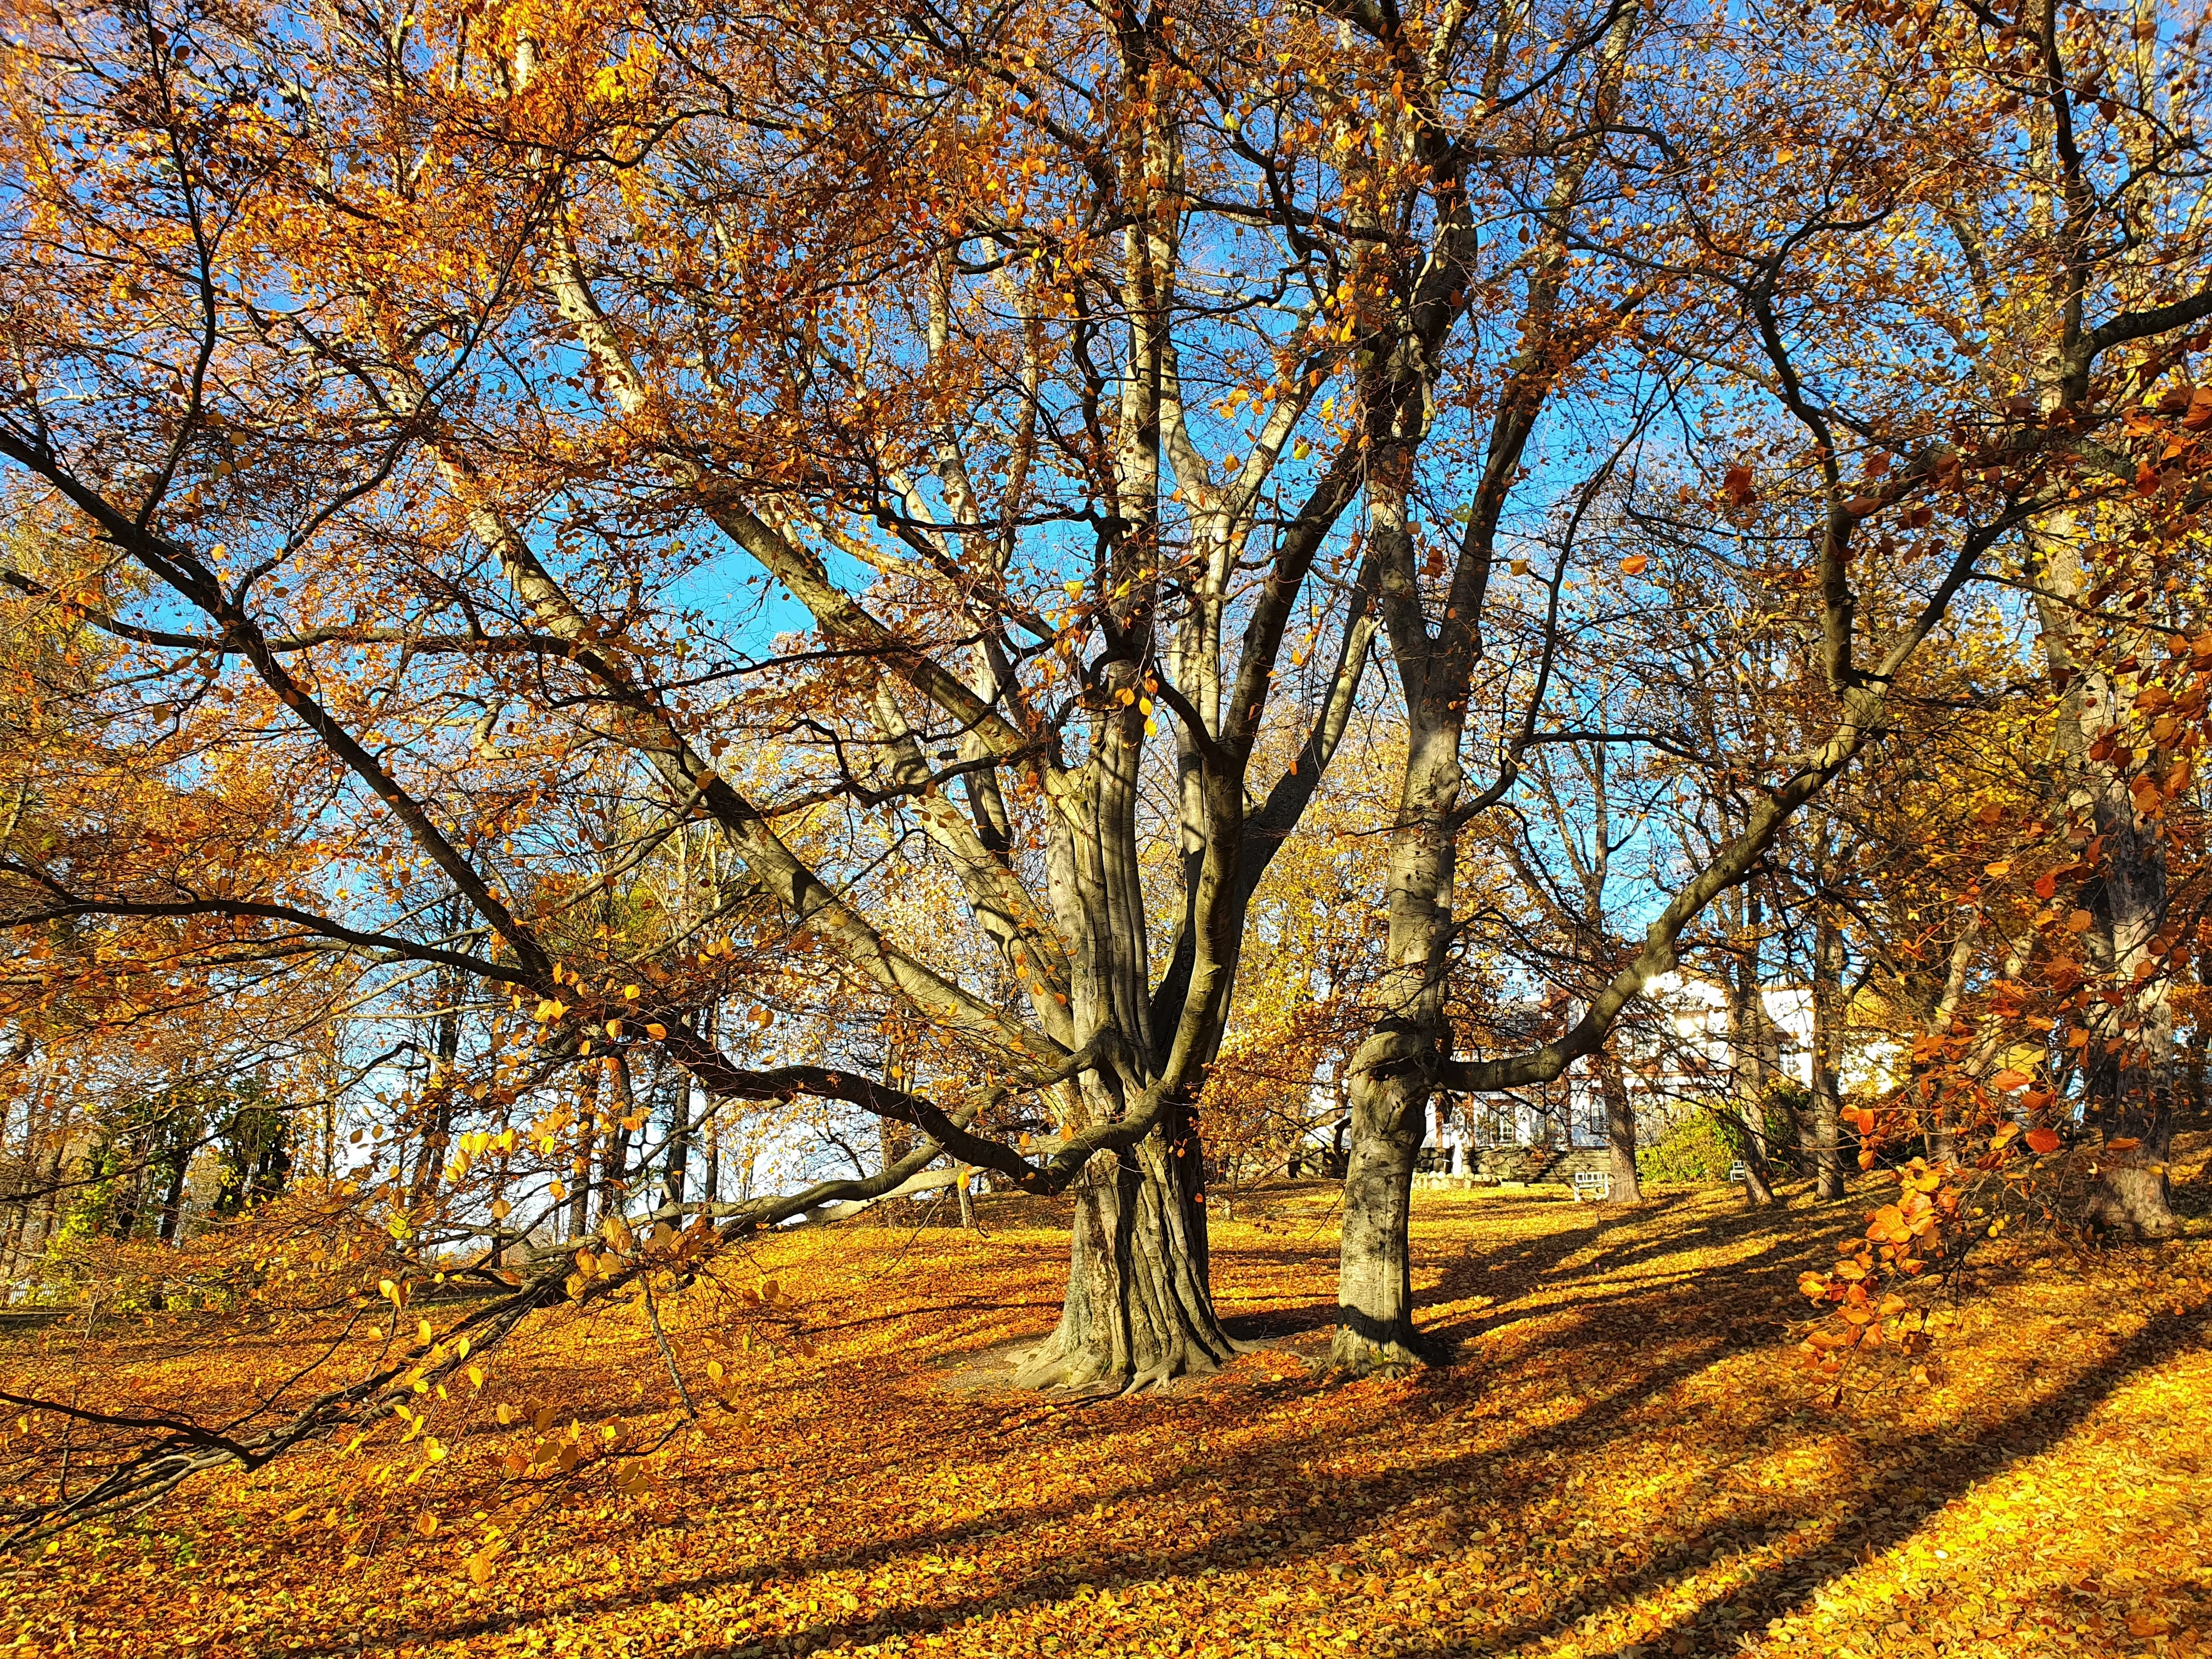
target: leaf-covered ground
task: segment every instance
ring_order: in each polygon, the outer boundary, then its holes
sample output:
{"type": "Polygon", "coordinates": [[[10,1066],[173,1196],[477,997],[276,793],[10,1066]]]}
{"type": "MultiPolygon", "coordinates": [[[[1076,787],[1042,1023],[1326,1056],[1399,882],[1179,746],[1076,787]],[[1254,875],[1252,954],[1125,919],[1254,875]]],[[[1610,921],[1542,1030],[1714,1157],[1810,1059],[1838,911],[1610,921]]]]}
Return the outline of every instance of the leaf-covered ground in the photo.
{"type": "MultiPolygon", "coordinates": [[[[1244,1332],[1271,1343],[1206,1385],[1127,1400],[1070,1401],[1011,1393],[997,1382],[1003,1346],[1050,1325],[1066,1235],[991,1224],[991,1236],[860,1224],[773,1241],[711,1293],[662,1304],[663,1322],[702,1416],[685,1425],[641,1307],[544,1328],[491,1364],[482,1392],[433,1410],[434,1436],[312,1449],[252,1477],[214,1480],[135,1526],[75,1539],[9,1579],[4,1617],[15,1653],[253,1655],[487,1654],[1365,1655],[1437,1650],[1547,1655],[2212,1653],[2211,1249],[2198,1240],[2083,1258],[2033,1237],[1983,1267],[1928,1386],[1878,1367],[1862,1370],[1836,1406],[1796,1356],[1797,1273],[1826,1257],[1865,1205],[1747,1213],[1732,1192],[1676,1192],[1632,1214],[1538,1195],[1424,1194],[1416,1213],[1425,1323],[1460,1345],[1456,1365],[1409,1378],[1334,1385],[1308,1370],[1330,1319],[1334,1194],[1316,1184],[1241,1204],[1214,1228],[1218,1292],[1244,1332]],[[560,1443],[583,1459],[505,1475],[515,1452],[560,1443]]],[[[20,1337],[3,1359],[18,1382],[81,1387],[88,1401],[204,1410],[301,1363],[297,1333],[210,1346],[182,1321],[20,1337]]]]}

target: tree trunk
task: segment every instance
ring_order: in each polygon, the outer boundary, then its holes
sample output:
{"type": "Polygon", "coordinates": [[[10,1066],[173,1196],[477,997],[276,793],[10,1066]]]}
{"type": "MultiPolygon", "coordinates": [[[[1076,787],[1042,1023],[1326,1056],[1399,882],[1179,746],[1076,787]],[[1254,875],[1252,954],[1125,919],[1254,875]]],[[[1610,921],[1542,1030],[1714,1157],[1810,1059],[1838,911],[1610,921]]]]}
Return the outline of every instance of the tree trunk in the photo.
{"type": "Polygon", "coordinates": [[[1099,1153],[1073,1193],[1075,1202],[1068,1288],[1060,1323],[1053,1336],[1024,1359],[1014,1379],[1018,1388],[1080,1387],[1111,1382],[1127,1392],[1214,1370],[1243,1349],[1222,1327],[1211,1300],[1205,1212],[1199,1156],[1185,1114],[1176,1125],[1158,1127],[1122,1156],[1099,1153]],[[1170,1127],[1182,1130],[1171,1146],[1170,1127]]]}
{"type": "MultiPolygon", "coordinates": [[[[459,1014],[450,1009],[438,1015],[433,1034],[433,1052],[419,1163],[410,1197],[410,1206],[419,1206],[436,1193],[450,1143],[458,1091],[456,1067],[459,1036],[459,1014]]],[[[459,990],[441,977],[434,981],[442,1000],[456,997],[459,990]]]]}
{"type": "Polygon", "coordinates": [[[179,1136],[169,1165],[168,1182],[162,1198],[158,1236],[160,1243],[167,1248],[178,1244],[191,1142],[186,1137],[179,1136]]]}
{"type": "Polygon", "coordinates": [[[1741,1138],[1747,1200],[1756,1207],[1775,1201],[1767,1163],[1764,1115],[1768,1081],[1762,1029],[1764,1012],[1755,953],[1747,961],[1739,961],[1729,979],[1727,1013],[1731,1073],[1729,1100],[1741,1138]]]}
{"type": "MultiPolygon", "coordinates": [[[[2167,902],[2166,855],[2155,800],[2140,812],[2132,793],[2133,750],[2112,750],[2112,734],[2130,726],[2132,700],[2099,654],[2096,642],[2067,605],[2089,585],[2077,550],[2063,536],[2039,534],[2033,540],[2043,589],[2036,603],[2051,678],[2062,692],[2054,744],[2074,803],[2087,805],[2105,860],[2083,896],[2094,922],[2084,943],[2112,1002],[2089,1016],[2089,1042],[2082,1055],[2086,1114],[2106,1139],[2099,1185],[2087,1203],[2091,1219],[2128,1234],[2166,1237],[2179,1231],[2164,1164],[2171,1147],[2176,1067],[2167,971],[2149,947],[2165,920],[2167,902]]],[[[2149,771],[2172,763],[2165,750],[2153,750],[2149,771]]]]}
{"type": "Polygon", "coordinates": [[[1428,1084],[1421,1074],[1409,1071],[1376,1075],[1401,1046],[1386,1031],[1369,1037],[1356,1060],[1352,1097],[1352,1142],[1346,1177],[1337,1322],[1331,1357],[1334,1365],[1358,1371],[1401,1370],[1425,1362],[1431,1354],[1414,1328],[1409,1234],[1412,1179],[1422,1136],[1428,1084]]]}
{"type": "Polygon", "coordinates": [[[693,1138],[690,1127],[691,1089],[689,1078],[678,1073],[671,1105],[671,1127],[665,1156],[662,1182],[664,1204],[672,1206],[684,1204],[693,1138]]]}
{"type": "Polygon", "coordinates": [[[597,1127],[601,1066],[585,1066],[579,1087],[578,1122],[575,1154],[572,1168],[574,1181],[568,1198],[568,1236],[572,1241],[584,1238],[590,1226],[589,1197],[592,1183],[592,1162],[597,1127]]]}
{"type": "Polygon", "coordinates": [[[1811,992],[1813,1026],[1811,1063],[1812,1152],[1817,1199],[1829,1202],[1844,1197],[1844,1188],[1840,1155],[1840,1056],[1842,1040],[1841,981],[1845,961],[1844,936],[1827,902],[1818,904],[1811,992]]]}
{"type": "Polygon", "coordinates": [[[1408,1234],[1413,1173],[1425,1130],[1435,1063],[1449,1054],[1450,1041],[1443,1011],[1456,858],[1452,819],[1462,782],[1458,711],[1423,709],[1414,702],[1409,714],[1408,752],[1388,869],[1387,962],[1381,988],[1383,1012],[1354,1056],[1351,1079],[1351,1146],[1346,1169],[1340,1253],[1338,1320],[1332,1346],[1332,1363],[1348,1370],[1397,1370],[1424,1361],[1427,1351],[1413,1328],[1408,1234]]]}
{"type": "Polygon", "coordinates": [[[2145,823],[2129,799],[2110,811],[2100,794],[2098,827],[2106,840],[2106,863],[2089,895],[2100,955],[2108,951],[2110,983],[2125,989],[2121,1006],[2105,1010],[2085,1051],[2085,1103],[2091,1122],[2105,1136],[2100,1183],[2088,1203],[2091,1219],[2130,1236],[2169,1237],[2179,1231],[2166,1168],[2172,1147],[2178,1072],[2171,1002],[2166,992],[2166,971],[2150,945],[2165,921],[2167,894],[2164,848],[2156,823],[2145,823]]]}
{"type": "Polygon", "coordinates": [[[1617,1056],[1609,1050],[1595,1056],[1592,1061],[1605,1109],[1609,1153],[1610,1196],[1614,1202],[1639,1203],[1643,1197],[1637,1163],[1638,1127],[1634,1109],[1617,1056]]]}
{"type": "Polygon", "coordinates": [[[616,1116],[615,1127],[607,1142],[599,1182],[600,1198],[598,1213],[601,1222],[623,1210],[630,1127],[635,1113],[635,1094],[626,1054],[618,1050],[610,1058],[609,1070],[616,1116]]]}
{"type": "MultiPolygon", "coordinates": [[[[889,1170],[914,1148],[913,1134],[909,1127],[890,1118],[878,1118],[877,1124],[879,1141],[880,1169],[889,1170]]],[[[902,1224],[902,1217],[894,1212],[889,1201],[875,1206],[876,1224],[886,1227],[902,1224]]]]}

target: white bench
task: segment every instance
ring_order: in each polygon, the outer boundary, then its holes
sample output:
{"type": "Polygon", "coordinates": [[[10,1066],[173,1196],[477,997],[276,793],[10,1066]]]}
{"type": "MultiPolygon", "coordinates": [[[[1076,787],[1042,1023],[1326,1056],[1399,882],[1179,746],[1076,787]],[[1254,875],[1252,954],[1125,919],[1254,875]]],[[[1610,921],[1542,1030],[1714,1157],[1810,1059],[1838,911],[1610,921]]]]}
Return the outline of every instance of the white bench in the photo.
{"type": "Polygon", "coordinates": [[[1727,1178],[1730,1184],[1744,1184],[1747,1182],[1748,1175],[1747,1165],[1739,1159],[1730,1164],[1727,1178]]]}
{"type": "Polygon", "coordinates": [[[1603,1171],[1585,1170],[1576,1173],[1571,1179],[1575,1201],[1583,1202],[1586,1195],[1595,1200],[1610,1200],[1611,1174],[1603,1171]]]}

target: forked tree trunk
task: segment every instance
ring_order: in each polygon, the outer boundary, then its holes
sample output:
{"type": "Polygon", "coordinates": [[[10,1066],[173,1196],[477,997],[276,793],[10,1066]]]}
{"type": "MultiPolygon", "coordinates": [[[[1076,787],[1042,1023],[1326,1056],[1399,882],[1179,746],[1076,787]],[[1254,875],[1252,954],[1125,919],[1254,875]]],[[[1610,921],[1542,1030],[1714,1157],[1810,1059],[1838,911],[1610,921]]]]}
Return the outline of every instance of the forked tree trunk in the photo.
{"type": "Polygon", "coordinates": [[[1073,1194],[1075,1202],[1068,1285],[1060,1322],[1050,1339],[1023,1359],[1014,1380],[1018,1388],[1075,1388],[1109,1383],[1128,1391],[1213,1371],[1243,1349],[1223,1328],[1211,1300],[1202,1175],[1192,1137],[1186,1133],[1171,1144],[1168,1127],[1158,1127],[1122,1156],[1099,1153],[1073,1194]]]}

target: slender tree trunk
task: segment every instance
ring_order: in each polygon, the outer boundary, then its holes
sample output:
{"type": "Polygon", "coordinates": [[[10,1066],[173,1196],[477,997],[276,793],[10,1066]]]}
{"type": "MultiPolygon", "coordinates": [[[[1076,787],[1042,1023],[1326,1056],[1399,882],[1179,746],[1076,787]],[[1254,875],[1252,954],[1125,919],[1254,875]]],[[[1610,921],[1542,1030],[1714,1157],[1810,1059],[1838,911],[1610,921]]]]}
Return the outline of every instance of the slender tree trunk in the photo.
{"type": "MultiPolygon", "coordinates": [[[[1756,949],[1736,962],[1729,983],[1727,1011],[1731,1068],[1730,1103],[1742,1139],[1746,1196],[1752,1205],[1762,1207],[1775,1201],[1768,1165],[1764,1114],[1769,1079],[1765,1067],[1763,1023],[1764,1010],[1756,949]]],[[[1752,928],[1758,926],[1757,912],[1747,905],[1744,912],[1752,928]]]]}
{"type": "Polygon", "coordinates": [[[118,1241],[127,1242],[135,1235],[144,1200],[144,1186],[149,1151],[143,1129],[130,1139],[125,1154],[131,1166],[127,1177],[118,1184],[118,1198],[111,1207],[110,1229],[118,1241]]]}
{"type": "Polygon", "coordinates": [[[68,1118],[64,1115],[57,1127],[55,1146],[47,1173],[47,1189],[39,1237],[39,1246],[42,1252],[52,1243],[58,1224],[61,1179],[69,1135],[68,1118]]]}
{"type": "MultiPolygon", "coordinates": [[[[434,1029],[431,1080],[420,1159],[410,1200],[417,1206],[435,1194],[450,1142],[457,1091],[456,1064],[459,1036],[459,1013],[449,1009],[439,1014],[434,1029]]],[[[434,981],[441,999],[458,995],[458,988],[447,986],[442,977],[434,981]]]]}
{"type": "Polygon", "coordinates": [[[581,1239],[590,1229],[589,1198],[592,1184],[592,1156],[597,1128],[601,1066],[594,1065],[583,1067],[574,1161],[572,1169],[574,1180],[568,1200],[568,1233],[571,1240],[581,1239]]]}
{"type": "Polygon", "coordinates": [[[662,1182],[664,1203],[678,1206],[684,1202],[692,1149],[691,1110],[692,1086],[687,1074],[677,1073],[671,1103],[671,1127],[665,1157],[662,1182]]]}
{"type": "MultiPolygon", "coordinates": [[[[1978,915],[1969,918],[1952,948],[1944,982],[1930,1024],[1931,1034],[1939,1037],[1947,1036],[1955,1024],[1972,962],[1980,940],[1981,921],[1978,915]]],[[[1956,1133],[1941,1092],[1930,1102],[1926,1135],[1929,1161],[1938,1165],[1953,1161],[1956,1156],[1956,1133]]],[[[1936,1087],[1933,1082],[1921,1081],[1917,1085],[1926,1100],[1926,1091],[1936,1087]]]]}
{"type": "Polygon", "coordinates": [[[189,1156],[189,1141],[192,1137],[179,1135],[178,1146],[169,1168],[169,1179],[162,1197],[158,1237],[161,1245],[173,1247],[179,1241],[182,1206],[189,1156]]]}
{"type": "MultiPolygon", "coordinates": [[[[880,1169],[888,1170],[912,1149],[912,1134],[908,1127],[888,1118],[878,1118],[877,1121],[879,1145],[880,1169]]],[[[899,1219],[888,1201],[873,1206],[877,1224],[887,1227],[899,1225],[899,1219]]]]}
{"type": "Polygon", "coordinates": [[[598,1213],[601,1222],[623,1210],[629,1136],[635,1107],[632,1081],[625,1054],[618,1051],[611,1057],[609,1070],[617,1117],[615,1127],[608,1141],[600,1181],[600,1200],[598,1213]]]}
{"type": "Polygon", "coordinates": [[[1841,982],[1845,966],[1844,937],[1828,902],[1818,901],[1811,993],[1813,1024],[1811,1064],[1812,1102],[1812,1151],[1816,1197],[1824,1202],[1840,1199],[1845,1192],[1840,1156],[1842,1023],[1841,982]]]}

